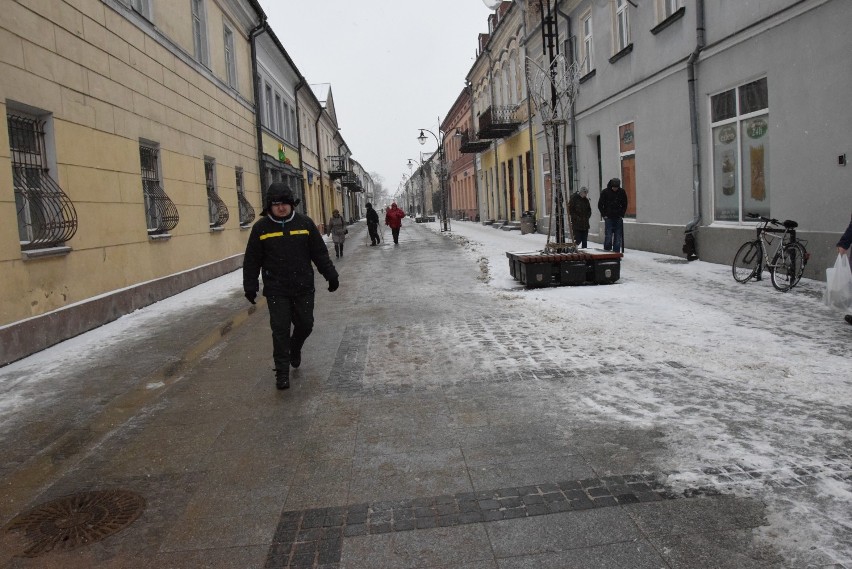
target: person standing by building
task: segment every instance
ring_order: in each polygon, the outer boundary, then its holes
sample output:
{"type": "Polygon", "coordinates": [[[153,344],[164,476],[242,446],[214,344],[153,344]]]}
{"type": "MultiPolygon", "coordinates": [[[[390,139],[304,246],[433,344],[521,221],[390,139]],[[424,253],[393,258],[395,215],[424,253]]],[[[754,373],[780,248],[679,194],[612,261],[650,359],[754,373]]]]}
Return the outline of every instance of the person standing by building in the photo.
{"type": "Polygon", "coordinates": [[[621,186],[621,180],[613,177],[602,191],[598,203],[598,209],[605,223],[604,251],[624,252],[623,237],[623,219],[628,206],[628,200],[626,192],[621,186]]]}
{"type": "Polygon", "coordinates": [[[588,189],[584,185],[577,193],[573,194],[569,200],[568,207],[568,211],[570,218],[575,246],[576,245],[583,249],[587,248],[587,240],[590,226],[589,222],[592,212],[590,201],[588,198],[588,189]]]}
{"type": "Polygon", "coordinates": [[[342,217],[338,209],[334,209],[332,213],[332,217],[329,222],[328,227],[328,234],[331,235],[337,259],[343,256],[343,252],[345,237],[348,232],[345,221],[342,217]]]}
{"type": "MultiPolygon", "coordinates": [[[[850,247],[852,247],[852,220],[838,242],[836,246],[839,254],[848,256],[850,247]]],[[[847,323],[852,324],[852,314],[847,314],[844,318],[847,323]]]]}
{"type": "Polygon", "coordinates": [[[371,246],[375,246],[379,244],[380,240],[378,232],[379,220],[378,214],[375,210],[370,202],[366,202],[366,218],[369,236],[371,240],[371,246]]]}
{"type": "Polygon", "coordinates": [[[289,367],[298,368],[301,362],[301,349],[313,329],[315,290],[312,262],[327,281],[329,293],[339,288],[339,276],[331,260],[321,234],[312,220],[294,209],[299,202],[285,183],[271,183],[267,192],[265,208],[261,213],[260,218],[253,226],[247,242],[243,266],[243,283],[245,298],[254,305],[259,288],[258,277],[262,271],[263,283],[263,294],[267,299],[273,343],[273,357],[276,374],[276,388],[289,389],[289,367]]]}
{"type": "Polygon", "coordinates": [[[393,202],[390,207],[385,216],[385,224],[391,228],[394,244],[398,246],[399,235],[402,223],[402,219],[405,217],[405,213],[402,209],[398,207],[397,203],[393,202]]]}

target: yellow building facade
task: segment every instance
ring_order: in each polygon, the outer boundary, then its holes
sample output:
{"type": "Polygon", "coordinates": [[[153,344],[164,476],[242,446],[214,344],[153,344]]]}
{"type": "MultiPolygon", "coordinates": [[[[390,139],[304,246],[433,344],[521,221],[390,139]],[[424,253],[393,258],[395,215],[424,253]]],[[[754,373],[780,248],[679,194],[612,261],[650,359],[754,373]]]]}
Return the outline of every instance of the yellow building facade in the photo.
{"type": "Polygon", "coordinates": [[[259,19],[250,2],[154,3],[113,0],[83,0],[42,3],[4,2],[0,22],[0,104],[3,120],[0,130],[0,347],[0,365],[114,319],[129,311],[239,267],[252,208],[260,211],[257,143],[253,94],[250,34],[259,19]],[[66,233],[55,231],[57,216],[66,233]]]}

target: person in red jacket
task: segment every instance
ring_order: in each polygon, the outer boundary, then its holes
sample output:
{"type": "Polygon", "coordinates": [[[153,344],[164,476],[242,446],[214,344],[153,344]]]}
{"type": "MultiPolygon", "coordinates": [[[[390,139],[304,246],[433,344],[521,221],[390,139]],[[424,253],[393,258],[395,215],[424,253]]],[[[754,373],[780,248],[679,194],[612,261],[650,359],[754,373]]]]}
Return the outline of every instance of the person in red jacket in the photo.
{"type": "Polygon", "coordinates": [[[395,202],[392,203],[390,208],[387,212],[385,218],[385,224],[391,228],[394,244],[398,246],[399,235],[402,223],[402,219],[405,217],[405,213],[395,202]]]}

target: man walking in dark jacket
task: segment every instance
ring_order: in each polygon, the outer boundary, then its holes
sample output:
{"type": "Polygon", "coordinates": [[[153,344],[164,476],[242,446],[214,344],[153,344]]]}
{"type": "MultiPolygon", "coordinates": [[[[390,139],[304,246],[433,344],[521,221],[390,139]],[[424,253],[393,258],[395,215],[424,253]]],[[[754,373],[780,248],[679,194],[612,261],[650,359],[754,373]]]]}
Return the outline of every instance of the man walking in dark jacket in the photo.
{"type": "Polygon", "coordinates": [[[598,208],[605,223],[604,251],[623,252],[623,218],[627,210],[628,200],[625,190],[620,186],[621,182],[619,178],[612,178],[601,192],[598,204],[598,208]]]}
{"type": "Polygon", "coordinates": [[[379,244],[380,240],[378,232],[379,222],[379,217],[377,212],[373,208],[372,204],[368,202],[366,205],[366,218],[368,231],[371,241],[371,246],[375,246],[379,244]]]}
{"type": "Polygon", "coordinates": [[[333,292],[339,287],[339,278],[320,233],[313,221],[305,215],[296,212],[294,208],[299,202],[285,183],[272,183],[268,189],[264,211],[253,227],[247,243],[243,267],[243,285],[246,298],[254,305],[259,290],[258,277],[262,270],[263,294],[267,299],[273,343],[273,356],[276,373],[276,388],[289,389],[289,367],[300,367],[302,346],[312,331],[315,289],[312,262],[328,282],[328,291],[333,292]]]}

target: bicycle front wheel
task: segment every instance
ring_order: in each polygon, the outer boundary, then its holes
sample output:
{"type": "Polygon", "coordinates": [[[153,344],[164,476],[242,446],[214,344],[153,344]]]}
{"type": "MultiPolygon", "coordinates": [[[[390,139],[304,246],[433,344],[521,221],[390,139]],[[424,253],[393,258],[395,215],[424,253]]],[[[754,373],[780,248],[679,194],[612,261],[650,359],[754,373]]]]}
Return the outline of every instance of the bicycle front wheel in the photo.
{"type": "Polygon", "coordinates": [[[760,242],[756,240],[742,244],[736,254],[732,266],[732,271],[734,279],[738,282],[745,283],[754,278],[761,269],[762,261],[762,252],[760,242]]]}
{"type": "Polygon", "coordinates": [[[780,291],[785,292],[791,289],[800,279],[804,269],[804,265],[805,255],[801,246],[796,243],[789,243],[779,250],[774,257],[770,270],[772,283],[775,288],[780,291]]]}

